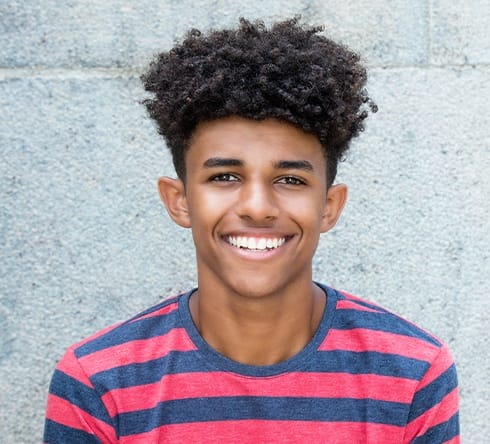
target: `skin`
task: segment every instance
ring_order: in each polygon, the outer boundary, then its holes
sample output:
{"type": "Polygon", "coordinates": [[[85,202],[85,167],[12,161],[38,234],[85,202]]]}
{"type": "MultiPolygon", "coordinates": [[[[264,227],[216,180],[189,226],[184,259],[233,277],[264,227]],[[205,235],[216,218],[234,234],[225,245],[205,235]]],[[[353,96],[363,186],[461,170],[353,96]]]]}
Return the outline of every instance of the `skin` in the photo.
{"type": "Polygon", "coordinates": [[[335,225],[346,201],[347,189],[342,183],[327,188],[325,159],[318,138],[287,123],[272,119],[257,121],[236,117],[231,117],[201,124],[195,130],[186,155],[186,181],[164,177],[159,180],[160,194],[170,216],[180,226],[191,229],[195,245],[198,273],[198,290],[190,299],[191,314],[200,333],[210,346],[229,358],[249,365],[272,365],[294,356],[309,342],[322,317],[326,301],[325,293],[312,283],[312,260],[321,233],[327,232],[335,225]],[[230,244],[230,237],[279,240],[280,246],[265,250],[244,249],[230,244]]]}

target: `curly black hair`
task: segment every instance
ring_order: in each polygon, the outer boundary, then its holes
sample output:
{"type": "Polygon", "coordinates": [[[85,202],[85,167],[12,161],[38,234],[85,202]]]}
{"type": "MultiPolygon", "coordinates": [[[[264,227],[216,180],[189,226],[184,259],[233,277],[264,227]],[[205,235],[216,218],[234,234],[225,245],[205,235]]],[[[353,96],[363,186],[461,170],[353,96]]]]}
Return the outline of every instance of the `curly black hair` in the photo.
{"type": "Polygon", "coordinates": [[[318,33],[324,28],[301,26],[298,17],[274,24],[269,30],[261,21],[251,22],[242,18],[238,29],[212,31],[206,34],[194,29],[188,32],[184,40],[169,51],[158,54],[146,73],[141,76],[145,89],[154,95],[143,101],[150,115],[156,122],[160,134],[164,136],[172,154],[174,166],[179,177],[185,181],[185,153],[192,135],[199,123],[235,115],[258,120],[269,118],[280,119],[316,136],[322,145],[327,163],[327,182],[329,186],[335,178],[338,162],[343,156],[351,139],[364,129],[363,122],[368,115],[367,108],[376,113],[376,106],[368,96],[365,87],[367,75],[358,54],[318,33]]]}

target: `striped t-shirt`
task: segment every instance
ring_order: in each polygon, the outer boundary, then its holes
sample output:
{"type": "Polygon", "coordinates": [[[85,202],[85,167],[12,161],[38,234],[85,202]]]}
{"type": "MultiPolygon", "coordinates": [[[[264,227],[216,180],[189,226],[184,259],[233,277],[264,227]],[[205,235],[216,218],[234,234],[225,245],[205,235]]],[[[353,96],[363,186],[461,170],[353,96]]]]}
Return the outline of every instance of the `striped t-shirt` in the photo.
{"type": "Polygon", "coordinates": [[[441,341],[409,322],[378,306],[348,294],[322,286],[328,297],[325,312],[316,333],[303,350],[289,360],[271,366],[251,366],[235,362],[218,353],[203,340],[192,321],[188,304],[191,292],[167,300],[125,322],[109,328],[68,349],[55,371],[49,393],[44,439],[46,443],[219,443],[369,443],[382,444],[411,443],[459,443],[458,394],[455,368],[447,347],[441,341]]]}

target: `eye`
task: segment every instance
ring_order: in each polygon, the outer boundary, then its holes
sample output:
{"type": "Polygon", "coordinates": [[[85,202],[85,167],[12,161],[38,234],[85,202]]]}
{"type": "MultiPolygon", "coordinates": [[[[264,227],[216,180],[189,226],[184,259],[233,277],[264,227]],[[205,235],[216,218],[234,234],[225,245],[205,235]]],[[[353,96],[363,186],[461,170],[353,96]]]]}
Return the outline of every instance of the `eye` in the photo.
{"type": "Polygon", "coordinates": [[[298,178],[294,176],[286,176],[279,179],[278,179],[277,183],[279,183],[289,185],[305,185],[305,182],[301,179],[298,178]]]}
{"type": "Polygon", "coordinates": [[[231,174],[227,173],[220,173],[222,174],[217,174],[212,176],[210,179],[211,182],[234,182],[238,181],[238,178],[235,176],[231,174]]]}

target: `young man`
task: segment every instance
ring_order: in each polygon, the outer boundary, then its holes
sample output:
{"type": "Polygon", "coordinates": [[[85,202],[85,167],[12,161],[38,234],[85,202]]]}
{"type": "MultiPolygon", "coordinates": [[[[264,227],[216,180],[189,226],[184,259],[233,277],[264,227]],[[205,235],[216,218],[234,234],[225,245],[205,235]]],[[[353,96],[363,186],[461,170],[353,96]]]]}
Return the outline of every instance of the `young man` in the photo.
{"type": "Polygon", "coordinates": [[[155,95],[144,102],[172,152],[178,179],[161,178],[158,187],[171,219],[193,232],[198,269],[198,288],[167,300],[125,322],[103,331],[69,349],[54,372],[48,403],[44,442],[53,443],[445,443],[459,443],[457,386],[454,366],[446,346],[430,334],[378,306],[312,281],[312,260],[320,235],[334,226],[346,201],[347,187],[333,183],[338,161],[362,127],[367,107],[375,108],[364,90],[366,75],[357,55],[293,20],[274,25],[271,29],[242,20],[239,29],[212,32],[204,36],[193,30],[181,44],[158,56],[143,79],[146,89],[155,95]]]}

